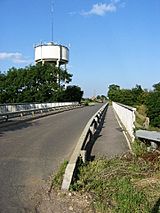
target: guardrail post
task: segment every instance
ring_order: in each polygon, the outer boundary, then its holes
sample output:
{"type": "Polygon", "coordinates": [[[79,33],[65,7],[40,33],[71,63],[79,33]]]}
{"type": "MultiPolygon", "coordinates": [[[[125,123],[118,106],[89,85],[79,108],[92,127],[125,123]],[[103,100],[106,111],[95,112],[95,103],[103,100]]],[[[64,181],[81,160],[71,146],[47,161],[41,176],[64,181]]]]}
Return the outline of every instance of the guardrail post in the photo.
{"type": "Polygon", "coordinates": [[[85,162],[86,164],[86,150],[81,150],[80,152],[80,156],[84,164],[85,162]]]}
{"type": "Polygon", "coordinates": [[[92,134],[93,136],[95,132],[94,125],[93,125],[91,126],[90,127],[90,131],[92,134]]]}
{"type": "Polygon", "coordinates": [[[96,131],[98,124],[98,119],[99,118],[95,117],[94,122],[94,128],[96,131]]]}
{"type": "Polygon", "coordinates": [[[149,142],[151,143],[151,146],[153,150],[156,150],[158,147],[157,143],[156,143],[153,141],[149,142]]]}
{"type": "Polygon", "coordinates": [[[9,118],[9,116],[7,114],[5,121],[7,122],[9,118]]]}
{"type": "Polygon", "coordinates": [[[97,117],[97,122],[100,123],[100,119],[101,117],[99,113],[98,113],[96,117],[97,117]]]}

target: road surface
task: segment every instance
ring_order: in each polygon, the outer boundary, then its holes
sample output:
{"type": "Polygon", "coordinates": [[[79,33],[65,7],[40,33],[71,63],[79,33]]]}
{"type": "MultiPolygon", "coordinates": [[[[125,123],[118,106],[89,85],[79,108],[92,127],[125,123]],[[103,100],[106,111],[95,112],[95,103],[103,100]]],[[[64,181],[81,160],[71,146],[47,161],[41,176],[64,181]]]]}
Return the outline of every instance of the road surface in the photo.
{"type": "Polygon", "coordinates": [[[57,168],[64,159],[69,159],[70,156],[78,140],[83,129],[90,118],[102,105],[98,103],[98,105],[73,110],[27,122],[21,123],[15,126],[6,127],[0,129],[0,213],[13,213],[34,212],[34,207],[35,203],[34,196],[40,189],[44,182],[57,168]]]}

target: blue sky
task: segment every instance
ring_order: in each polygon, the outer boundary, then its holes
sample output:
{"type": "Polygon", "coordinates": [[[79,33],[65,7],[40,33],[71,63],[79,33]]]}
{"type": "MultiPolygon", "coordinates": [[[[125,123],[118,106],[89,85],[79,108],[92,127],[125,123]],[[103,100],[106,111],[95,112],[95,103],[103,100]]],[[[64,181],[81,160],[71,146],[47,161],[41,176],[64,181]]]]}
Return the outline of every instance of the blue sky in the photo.
{"type": "MultiPolygon", "coordinates": [[[[138,84],[145,88],[151,89],[153,84],[160,82],[160,0],[54,0],[54,26],[53,30],[54,36],[54,42],[70,46],[70,61],[68,65],[69,72],[73,74],[73,79],[72,84],[79,85],[84,91],[86,97],[101,94],[106,94],[108,85],[115,83],[124,88],[131,88],[138,84]]],[[[11,67],[23,67],[34,63],[34,45],[43,42],[47,42],[51,41],[51,4],[52,0],[0,0],[0,69],[2,72],[6,71],[11,67]]]]}

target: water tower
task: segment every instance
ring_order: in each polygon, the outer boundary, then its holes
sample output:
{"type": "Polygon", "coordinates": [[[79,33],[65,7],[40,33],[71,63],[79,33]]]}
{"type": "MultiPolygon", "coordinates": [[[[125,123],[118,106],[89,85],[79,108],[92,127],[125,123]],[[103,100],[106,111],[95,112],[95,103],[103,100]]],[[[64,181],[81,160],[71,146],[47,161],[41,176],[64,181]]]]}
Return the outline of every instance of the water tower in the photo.
{"type": "MultiPolygon", "coordinates": [[[[35,48],[35,62],[36,64],[41,63],[42,65],[46,63],[49,63],[54,65],[59,68],[62,65],[64,65],[66,71],[66,66],[69,61],[69,50],[66,46],[58,44],[55,44],[53,41],[53,2],[52,0],[51,10],[52,20],[51,24],[52,42],[46,43],[42,43],[38,45],[35,45],[34,50],[35,48]]],[[[60,76],[57,75],[57,81],[59,84],[60,86],[60,76]]]]}
{"type": "Polygon", "coordinates": [[[69,61],[69,50],[66,46],[62,45],[55,44],[53,41],[53,0],[52,0],[51,5],[51,35],[52,37],[51,42],[37,45],[33,48],[35,48],[35,63],[41,63],[43,64],[47,62],[48,63],[54,64],[55,66],[59,67],[64,64],[66,69],[66,65],[69,61]]]}
{"type": "Polygon", "coordinates": [[[40,63],[44,64],[45,63],[49,63],[53,64],[58,67],[62,66],[60,65],[65,65],[65,69],[66,69],[66,65],[69,61],[69,50],[66,46],[55,44],[52,42],[48,42],[50,43],[36,45],[35,48],[35,64],[40,63]]]}

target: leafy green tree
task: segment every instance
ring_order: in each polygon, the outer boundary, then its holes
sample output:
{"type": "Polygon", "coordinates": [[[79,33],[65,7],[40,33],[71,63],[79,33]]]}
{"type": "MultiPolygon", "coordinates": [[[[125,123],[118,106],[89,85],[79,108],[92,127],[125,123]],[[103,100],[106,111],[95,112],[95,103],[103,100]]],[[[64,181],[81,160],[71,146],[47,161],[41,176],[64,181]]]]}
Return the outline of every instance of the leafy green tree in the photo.
{"type": "Polygon", "coordinates": [[[109,85],[108,95],[109,99],[113,101],[117,101],[118,103],[120,92],[120,86],[119,86],[115,84],[111,84],[113,85],[109,85]]]}
{"type": "Polygon", "coordinates": [[[158,83],[153,85],[154,91],[160,92],[160,82],[158,83]]]}
{"type": "Polygon", "coordinates": [[[5,74],[4,74],[0,72],[0,103],[4,103],[5,99],[5,92],[6,94],[5,89],[5,82],[6,78],[5,74]]]}
{"type": "Polygon", "coordinates": [[[102,95],[97,95],[96,100],[99,102],[103,102],[107,100],[106,96],[102,95]]]}
{"type": "Polygon", "coordinates": [[[107,97],[105,95],[101,95],[101,99],[103,100],[107,100],[107,97]]]}
{"type": "Polygon", "coordinates": [[[68,86],[64,93],[64,97],[63,97],[65,101],[73,101],[73,102],[75,101],[80,103],[83,95],[83,91],[81,91],[81,88],[77,86],[73,85],[75,86],[68,86]]]}
{"type": "Polygon", "coordinates": [[[9,69],[5,75],[0,72],[0,103],[15,103],[19,102],[23,103],[32,102],[44,102],[65,101],[80,101],[82,97],[83,93],[79,87],[75,86],[69,86],[65,91],[65,87],[72,79],[72,75],[66,70],[61,69],[47,63],[43,65],[40,64],[23,68],[14,68],[9,69]]]}
{"type": "Polygon", "coordinates": [[[132,104],[130,104],[135,106],[137,105],[142,104],[143,104],[142,96],[143,94],[143,90],[141,86],[142,85],[136,85],[133,89],[132,87],[131,93],[132,91],[132,104]]]}
{"type": "Polygon", "coordinates": [[[97,95],[96,99],[97,99],[101,100],[101,96],[99,95],[97,95]]]}
{"type": "Polygon", "coordinates": [[[147,115],[150,119],[150,122],[152,126],[156,127],[160,127],[160,82],[158,83],[153,85],[153,91],[148,92],[147,90],[143,90],[141,86],[140,85],[136,85],[134,88],[130,89],[120,89],[120,87],[119,86],[114,84],[109,86],[108,97],[109,95],[110,100],[118,102],[127,105],[134,106],[138,107],[137,106],[145,105],[146,108],[147,106],[147,115]]]}
{"type": "Polygon", "coordinates": [[[151,91],[147,97],[146,103],[147,107],[147,116],[149,116],[151,125],[155,127],[160,127],[160,83],[153,85],[154,89],[155,90],[151,91]]]}
{"type": "Polygon", "coordinates": [[[121,88],[117,85],[113,84],[109,86],[108,96],[110,100],[118,102],[126,105],[135,106],[141,103],[144,103],[145,101],[145,94],[143,90],[140,85],[136,85],[134,88],[130,89],[119,89],[121,88]]]}
{"type": "Polygon", "coordinates": [[[121,89],[121,90],[118,102],[119,102],[126,105],[133,106],[134,104],[133,95],[132,90],[128,89],[121,89]]]}

